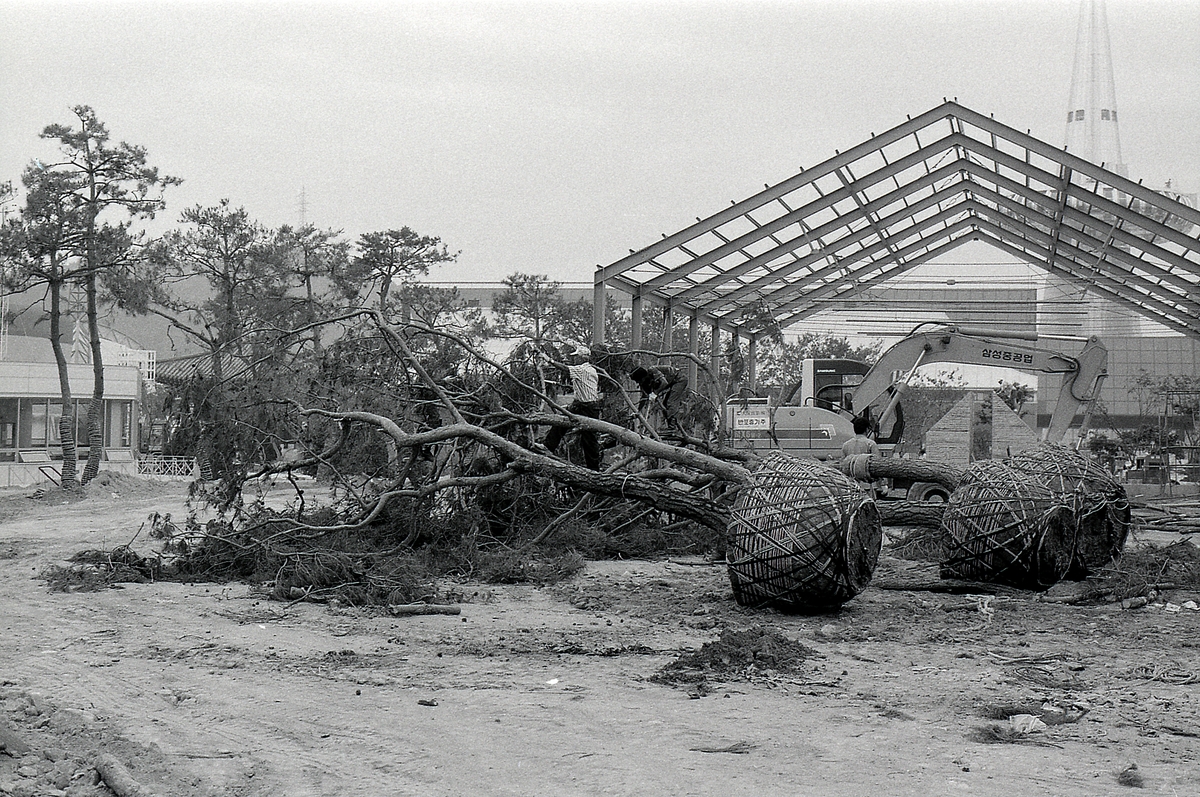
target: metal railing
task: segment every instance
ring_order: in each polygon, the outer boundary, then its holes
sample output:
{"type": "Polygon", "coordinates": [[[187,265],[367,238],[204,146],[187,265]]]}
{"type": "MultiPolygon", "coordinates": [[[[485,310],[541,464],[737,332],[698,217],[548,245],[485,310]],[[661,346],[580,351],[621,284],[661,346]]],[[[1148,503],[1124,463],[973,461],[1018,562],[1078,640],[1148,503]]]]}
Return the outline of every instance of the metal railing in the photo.
{"type": "Polygon", "coordinates": [[[151,456],[138,459],[138,475],[159,476],[182,478],[193,478],[195,461],[193,457],[163,456],[151,456]]]}

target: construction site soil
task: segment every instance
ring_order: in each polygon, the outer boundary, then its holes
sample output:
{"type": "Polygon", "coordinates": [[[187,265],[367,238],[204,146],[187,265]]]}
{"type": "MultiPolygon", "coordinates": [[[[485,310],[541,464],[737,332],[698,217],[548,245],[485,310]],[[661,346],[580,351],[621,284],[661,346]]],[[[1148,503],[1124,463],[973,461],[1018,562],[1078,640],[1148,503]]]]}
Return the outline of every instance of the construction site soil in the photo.
{"type": "MultiPolygon", "coordinates": [[[[96,768],[97,760],[118,761],[135,793],[166,795],[833,795],[1114,795],[1137,786],[1152,794],[1200,795],[1200,613],[1187,606],[1200,595],[1176,590],[1134,607],[1061,603],[1033,593],[949,594],[895,586],[935,578],[937,568],[884,556],[871,587],[836,612],[811,618],[743,608],[734,603],[724,567],[702,559],[591,562],[571,580],[551,586],[460,584],[461,614],[394,617],[380,610],[268,600],[265,585],[152,582],[93,592],[51,592],[42,573],[84,549],[108,550],[129,543],[154,511],[182,514],[187,485],[123,481],[91,486],[82,500],[12,490],[0,500],[0,795],[94,795],[114,794],[96,768]]],[[[1130,545],[1177,543],[1180,533],[1136,534],[1130,545]]]]}

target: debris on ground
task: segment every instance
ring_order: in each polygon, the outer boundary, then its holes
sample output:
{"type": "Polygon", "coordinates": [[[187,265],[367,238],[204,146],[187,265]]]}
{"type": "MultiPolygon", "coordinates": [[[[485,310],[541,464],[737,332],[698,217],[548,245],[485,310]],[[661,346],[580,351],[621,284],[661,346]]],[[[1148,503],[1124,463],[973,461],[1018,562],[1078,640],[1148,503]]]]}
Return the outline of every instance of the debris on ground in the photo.
{"type": "Polygon", "coordinates": [[[900,529],[896,536],[889,535],[887,548],[892,555],[901,559],[912,561],[940,563],[946,556],[949,540],[949,534],[940,526],[932,527],[915,526],[900,529]]]}
{"type": "Polygon", "coordinates": [[[1062,748],[1062,746],[1045,740],[1031,737],[1031,731],[1022,729],[1012,724],[982,726],[973,730],[965,736],[970,741],[985,744],[1025,744],[1038,746],[1062,748]]]}
{"type": "Polygon", "coordinates": [[[1160,593],[1169,590],[1200,590],[1200,548],[1186,539],[1162,547],[1146,546],[1127,551],[1088,580],[1089,589],[1085,597],[1091,600],[1103,600],[1122,601],[1134,598],[1146,598],[1148,602],[1157,598],[1160,593]]]}
{"type": "Polygon", "coordinates": [[[747,754],[758,746],[749,742],[741,741],[725,746],[699,746],[690,748],[690,751],[706,753],[718,753],[747,754]]]}
{"type": "Polygon", "coordinates": [[[1138,768],[1136,763],[1132,763],[1119,773],[1117,777],[1118,784],[1130,787],[1140,788],[1144,788],[1145,784],[1144,779],[1138,768]]]}
{"type": "Polygon", "coordinates": [[[0,779],[0,794],[16,797],[36,797],[55,795],[74,797],[151,797],[155,793],[134,778],[129,769],[109,750],[104,749],[103,737],[94,732],[99,723],[97,717],[89,711],[57,707],[41,693],[23,690],[5,684],[0,687],[0,779]]]}
{"type": "Polygon", "coordinates": [[[690,687],[701,696],[712,692],[716,683],[753,679],[768,672],[791,674],[800,672],[804,663],[815,651],[772,630],[761,626],[742,629],[724,628],[718,640],[705,643],[699,650],[681,655],[677,660],[662,667],[650,680],[667,685],[690,687]]]}
{"type": "Polygon", "coordinates": [[[1200,672],[1186,668],[1175,662],[1156,662],[1151,664],[1137,666],[1122,674],[1121,677],[1127,680],[1138,680],[1155,681],[1177,685],[1186,685],[1200,682],[1200,672]]]}
{"type": "Polygon", "coordinates": [[[123,583],[144,583],[156,580],[162,569],[162,561],[157,557],[143,557],[128,546],[120,546],[109,551],[97,550],[83,550],[71,556],[69,566],[51,565],[40,573],[52,592],[91,592],[114,587],[123,583]]]}
{"type": "Polygon", "coordinates": [[[1133,515],[1140,529],[1188,534],[1200,533],[1200,500],[1192,499],[1177,500],[1160,499],[1132,505],[1133,515]]]}

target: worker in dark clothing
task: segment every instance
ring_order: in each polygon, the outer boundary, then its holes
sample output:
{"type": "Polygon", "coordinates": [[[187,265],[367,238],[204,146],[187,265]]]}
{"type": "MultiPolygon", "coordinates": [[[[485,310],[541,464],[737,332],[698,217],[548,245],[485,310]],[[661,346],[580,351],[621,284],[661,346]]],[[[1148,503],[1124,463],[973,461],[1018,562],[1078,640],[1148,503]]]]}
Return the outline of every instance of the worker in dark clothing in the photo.
{"type": "Polygon", "coordinates": [[[630,377],[638,386],[641,392],[638,409],[643,415],[651,399],[656,396],[660,399],[667,426],[683,434],[682,420],[689,383],[687,377],[680,370],[667,366],[653,366],[646,368],[638,366],[630,372],[630,377]]]}

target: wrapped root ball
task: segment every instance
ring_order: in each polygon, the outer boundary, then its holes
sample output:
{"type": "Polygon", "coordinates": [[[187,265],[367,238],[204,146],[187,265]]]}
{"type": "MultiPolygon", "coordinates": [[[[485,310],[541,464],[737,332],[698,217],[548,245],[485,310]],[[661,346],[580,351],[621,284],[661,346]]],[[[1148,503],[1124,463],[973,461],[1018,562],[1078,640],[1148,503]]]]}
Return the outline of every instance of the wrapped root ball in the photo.
{"type": "Polygon", "coordinates": [[[1011,458],[1010,466],[1030,475],[1060,497],[1061,501],[1070,505],[1076,514],[1078,530],[1075,546],[1075,556],[1067,577],[1078,580],[1096,572],[1113,560],[1123,550],[1131,525],[1132,513],[1125,489],[1102,467],[1077,451],[1058,445],[1044,443],[1011,458]]]}
{"type": "Polygon", "coordinates": [[[1060,581],[1067,573],[1072,561],[1076,534],[1076,520],[1072,509],[1061,502],[1055,493],[1025,473],[998,462],[989,460],[974,463],[947,503],[941,524],[946,537],[947,553],[941,567],[942,577],[1001,583],[1024,589],[1045,589],[1060,581]]]}
{"type": "Polygon", "coordinates": [[[878,561],[883,540],[879,513],[869,493],[857,482],[830,466],[773,452],[767,455],[754,471],[754,485],[741,491],[733,508],[727,552],[728,572],[737,603],[753,607],[771,607],[790,612],[815,613],[838,607],[861,592],[869,582],[878,561]]]}

